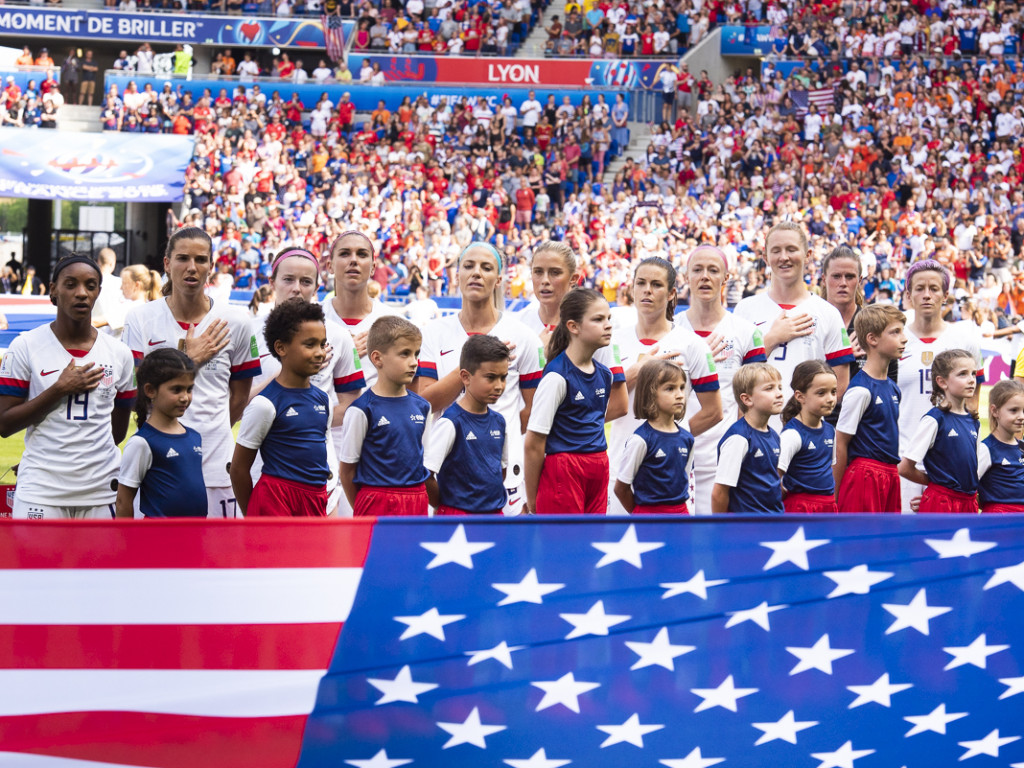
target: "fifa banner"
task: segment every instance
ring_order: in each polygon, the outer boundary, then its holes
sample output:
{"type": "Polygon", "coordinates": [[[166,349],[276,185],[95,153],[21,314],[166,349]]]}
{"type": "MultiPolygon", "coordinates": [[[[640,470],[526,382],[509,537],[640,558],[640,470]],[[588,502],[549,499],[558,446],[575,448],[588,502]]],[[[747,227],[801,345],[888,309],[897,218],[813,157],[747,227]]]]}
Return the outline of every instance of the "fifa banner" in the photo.
{"type": "Polygon", "coordinates": [[[785,27],[777,26],[759,26],[727,25],[722,27],[721,38],[721,55],[757,56],[768,55],[773,52],[773,44],[780,42],[784,46],[788,34],[785,27]]]}
{"type": "MultiPolygon", "coordinates": [[[[278,19],[270,17],[214,15],[190,13],[186,15],[150,12],[135,13],[97,10],[0,6],[0,35],[10,37],[38,36],[48,38],[103,41],[109,40],[223,45],[227,46],[290,47],[324,48],[323,25],[318,17],[278,19]]],[[[356,22],[349,20],[345,22],[345,38],[349,38],[356,22]]]]}
{"type": "Polygon", "coordinates": [[[367,55],[350,53],[348,62],[351,70],[357,74],[364,62],[379,64],[388,83],[407,85],[423,83],[491,84],[502,85],[535,86],[539,89],[559,86],[586,87],[596,86],[629,89],[637,88],[650,90],[660,88],[659,79],[663,68],[674,69],[674,60],[651,60],[521,59],[517,58],[405,56],[367,55]]]}
{"type": "Polygon", "coordinates": [[[698,767],[919,768],[956,765],[1015,766],[1024,763],[1024,520],[1019,516],[836,516],[756,518],[494,518],[338,520],[6,522],[0,531],[0,764],[15,766],[203,768],[415,768],[698,767]]]}
{"type": "Polygon", "coordinates": [[[194,137],[158,134],[82,133],[53,130],[32,131],[0,130],[0,197],[15,197],[113,202],[175,202],[183,200],[186,168],[193,154],[194,137]]]}
{"type": "MultiPolygon", "coordinates": [[[[325,92],[336,105],[346,91],[359,112],[372,112],[382,100],[391,111],[397,109],[406,95],[414,100],[424,94],[435,107],[443,96],[450,105],[466,97],[474,104],[478,98],[485,98],[495,111],[500,108],[504,95],[510,96],[517,107],[528,98],[529,89],[521,87],[499,86],[482,87],[439,84],[398,84],[379,87],[354,83],[310,83],[298,84],[277,80],[239,82],[213,79],[171,79],[172,85],[179,94],[190,93],[196,101],[208,90],[216,97],[222,89],[230,96],[238,86],[244,86],[251,97],[255,85],[269,98],[277,91],[286,100],[297,93],[305,108],[312,109],[325,92]]],[[[560,105],[567,95],[573,105],[579,105],[587,93],[596,104],[598,93],[603,93],[609,106],[613,105],[615,94],[621,91],[611,87],[585,89],[538,86],[536,90],[538,99],[544,100],[552,93],[560,105]]],[[[168,78],[108,74],[104,78],[105,91],[116,83],[122,93],[129,82],[135,82],[141,91],[148,82],[159,92],[168,78]]],[[[625,93],[626,103],[630,94],[625,93]]]]}

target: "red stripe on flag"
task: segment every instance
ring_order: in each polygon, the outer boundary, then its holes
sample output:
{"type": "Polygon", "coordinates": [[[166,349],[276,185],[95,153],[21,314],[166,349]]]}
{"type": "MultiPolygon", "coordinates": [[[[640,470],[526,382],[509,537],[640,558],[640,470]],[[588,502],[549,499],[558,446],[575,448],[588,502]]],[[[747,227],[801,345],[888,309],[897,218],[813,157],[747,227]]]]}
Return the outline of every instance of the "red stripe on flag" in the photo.
{"type": "Polygon", "coordinates": [[[328,668],[342,623],[316,624],[206,625],[176,625],[0,626],[0,668],[29,669],[180,669],[299,670],[328,668]]]}
{"type": "Polygon", "coordinates": [[[365,562],[374,520],[269,520],[251,519],[243,521],[194,519],[149,521],[5,521],[1,524],[4,535],[0,537],[0,569],[46,568],[262,568],[361,567],[365,562]],[[336,526],[340,530],[328,531],[325,526],[336,526]]]}
{"type": "Polygon", "coordinates": [[[297,763],[306,716],[258,718],[222,718],[126,712],[85,712],[7,717],[0,717],[0,750],[158,768],[289,768],[297,763]]]}

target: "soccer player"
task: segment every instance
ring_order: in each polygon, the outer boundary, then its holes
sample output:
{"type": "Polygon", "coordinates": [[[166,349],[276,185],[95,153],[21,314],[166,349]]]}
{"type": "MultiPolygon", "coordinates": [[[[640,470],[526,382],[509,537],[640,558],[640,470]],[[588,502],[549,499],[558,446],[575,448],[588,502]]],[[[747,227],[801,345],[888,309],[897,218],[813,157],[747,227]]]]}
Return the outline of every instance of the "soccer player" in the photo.
{"type": "Polygon", "coordinates": [[[130,353],[123,345],[92,327],[91,314],[100,291],[101,273],[95,262],[85,256],[73,255],[56,263],[50,288],[51,299],[57,306],[56,320],[16,337],[0,364],[0,434],[5,438],[25,428],[25,449],[19,468],[12,515],[19,519],[111,519],[114,515],[117,475],[121,459],[117,446],[126,433],[135,396],[134,372],[130,353]]]}
{"type": "Polygon", "coordinates": [[[258,346],[251,330],[251,320],[244,310],[211,299],[204,294],[212,266],[212,241],[205,231],[196,227],[185,227],[174,231],[168,243],[164,258],[164,267],[169,279],[162,299],[133,307],[127,315],[123,338],[138,363],[148,354],[160,348],[176,348],[186,353],[194,362],[197,370],[192,405],[180,421],[200,432],[203,444],[203,472],[207,490],[209,518],[231,518],[236,516],[236,503],[228,471],[233,449],[232,425],[239,419],[248,401],[252,379],[260,373],[258,346]]]}

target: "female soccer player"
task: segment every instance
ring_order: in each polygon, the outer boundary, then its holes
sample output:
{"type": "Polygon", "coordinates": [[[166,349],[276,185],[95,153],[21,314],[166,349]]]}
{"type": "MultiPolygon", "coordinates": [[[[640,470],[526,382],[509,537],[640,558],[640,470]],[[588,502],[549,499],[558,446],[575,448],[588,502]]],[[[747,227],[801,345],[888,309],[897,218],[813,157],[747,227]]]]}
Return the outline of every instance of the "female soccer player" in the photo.
{"type": "Polygon", "coordinates": [[[20,464],[12,515],[18,519],[112,518],[116,496],[116,479],[121,458],[117,445],[125,436],[135,395],[134,373],[130,353],[122,344],[92,327],[91,313],[100,291],[101,275],[95,261],[75,254],[57,263],[50,286],[51,299],[57,306],[56,320],[16,337],[0,364],[0,434],[5,438],[25,428],[25,450],[20,464]]]}
{"type": "Polygon", "coordinates": [[[460,312],[432,321],[425,326],[418,370],[412,388],[429,402],[433,413],[442,414],[463,391],[459,364],[462,347],[471,335],[489,334],[508,344],[515,358],[510,364],[505,391],[494,407],[505,419],[508,438],[508,465],[506,484],[509,496],[505,514],[518,514],[522,505],[523,455],[522,435],[529,418],[535,390],[541,378],[543,349],[538,337],[504,309],[502,278],[505,264],[497,250],[487,243],[475,242],[465,248],[458,260],[457,279],[463,304],[460,312]]]}
{"type": "Polygon", "coordinates": [[[538,304],[532,304],[517,314],[518,319],[546,343],[559,321],[559,306],[566,293],[578,283],[579,275],[577,258],[571,247],[566,242],[549,240],[542,243],[534,250],[531,262],[531,275],[534,295],[538,304]]]}
{"type": "Polygon", "coordinates": [[[169,279],[162,299],[133,307],[126,318],[123,340],[139,363],[146,355],[160,348],[178,348],[192,358],[197,370],[192,405],[180,421],[200,432],[203,442],[203,472],[207,489],[208,517],[235,517],[237,510],[228,470],[233,448],[232,426],[240,417],[248,401],[252,380],[260,371],[257,342],[251,331],[249,316],[243,310],[206,297],[205,290],[212,268],[212,241],[205,231],[196,227],[184,227],[172,233],[164,257],[164,267],[169,279]]]}

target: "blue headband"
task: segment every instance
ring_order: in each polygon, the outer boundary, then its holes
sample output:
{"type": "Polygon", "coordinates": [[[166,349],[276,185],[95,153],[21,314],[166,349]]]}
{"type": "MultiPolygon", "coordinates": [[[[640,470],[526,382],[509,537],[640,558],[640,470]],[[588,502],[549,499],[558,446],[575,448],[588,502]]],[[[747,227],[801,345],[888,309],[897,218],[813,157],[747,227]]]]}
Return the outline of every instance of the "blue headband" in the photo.
{"type": "Polygon", "coordinates": [[[464,248],[459,256],[458,261],[460,263],[464,256],[469,250],[477,247],[481,247],[487,250],[496,260],[499,272],[503,271],[504,267],[502,257],[495,247],[486,242],[480,241],[474,241],[464,248]]]}

